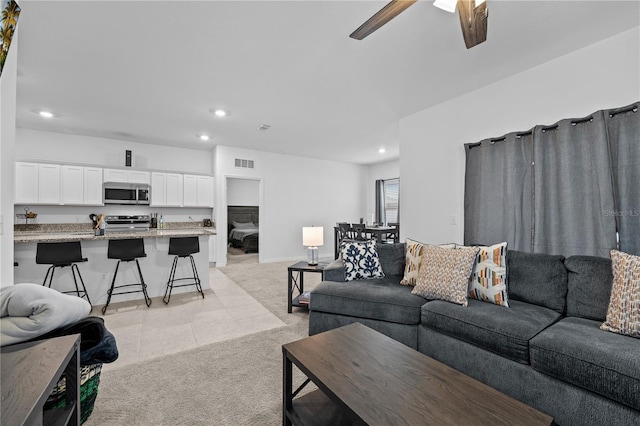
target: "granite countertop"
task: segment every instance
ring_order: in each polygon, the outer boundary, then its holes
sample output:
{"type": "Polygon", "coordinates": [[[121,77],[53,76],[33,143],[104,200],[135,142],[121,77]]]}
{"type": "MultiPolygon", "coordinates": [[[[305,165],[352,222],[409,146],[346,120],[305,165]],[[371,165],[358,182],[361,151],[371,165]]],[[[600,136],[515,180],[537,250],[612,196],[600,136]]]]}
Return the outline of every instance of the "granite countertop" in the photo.
{"type": "Polygon", "coordinates": [[[158,238],[181,237],[207,235],[217,235],[216,228],[210,227],[194,226],[197,224],[181,223],[178,226],[177,222],[174,227],[170,225],[163,229],[151,229],[147,231],[115,232],[107,232],[102,236],[96,236],[90,226],[72,226],[76,224],[61,224],[41,225],[27,229],[20,229],[18,228],[14,230],[14,243],[53,242],[100,240],[138,238],[158,238]]]}

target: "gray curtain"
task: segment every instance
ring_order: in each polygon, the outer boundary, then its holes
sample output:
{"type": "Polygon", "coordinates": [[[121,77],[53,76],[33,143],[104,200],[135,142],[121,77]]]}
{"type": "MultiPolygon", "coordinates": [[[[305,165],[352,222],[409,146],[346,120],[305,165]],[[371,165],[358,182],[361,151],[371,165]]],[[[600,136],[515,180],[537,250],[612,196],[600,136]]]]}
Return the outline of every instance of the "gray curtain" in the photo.
{"type": "Polygon", "coordinates": [[[608,216],[602,213],[615,210],[613,185],[605,119],[602,110],[584,119],[567,119],[547,127],[539,126],[534,129],[534,217],[533,252],[565,255],[590,255],[609,257],[609,250],[616,247],[616,225],[614,216],[608,216]]]}
{"type": "Polygon", "coordinates": [[[602,212],[608,216],[614,215],[617,221],[618,227],[620,250],[631,254],[640,255],[640,115],[637,103],[629,106],[605,112],[610,146],[614,188],[616,196],[616,210],[602,212]]]}
{"type": "Polygon", "coordinates": [[[484,140],[479,143],[465,145],[466,161],[464,209],[465,215],[464,241],[466,245],[477,244],[489,245],[506,241],[510,250],[532,251],[532,177],[531,168],[533,147],[531,131],[522,133],[511,133],[501,138],[484,140]]]}
{"type": "Polygon", "coordinates": [[[375,193],[376,197],[375,216],[376,223],[381,224],[386,222],[385,211],[384,180],[375,180],[375,193]]]}

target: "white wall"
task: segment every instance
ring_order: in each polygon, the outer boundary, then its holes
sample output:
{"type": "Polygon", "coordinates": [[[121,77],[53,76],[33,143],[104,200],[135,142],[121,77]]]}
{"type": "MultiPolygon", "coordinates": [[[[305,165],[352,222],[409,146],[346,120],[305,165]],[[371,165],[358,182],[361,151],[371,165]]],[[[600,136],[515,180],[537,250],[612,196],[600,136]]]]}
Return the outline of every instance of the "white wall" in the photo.
{"type": "Polygon", "coordinates": [[[306,250],[302,245],[302,226],[324,226],[324,244],[320,249],[320,257],[333,257],[333,228],[338,221],[356,221],[363,217],[366,209],[366,195],[363,190],[368,174],[365,166],[248,150],[223,146],[218,146],[215,153],[216,211],[216,223],[218,231],[217,264],[223,267],[226,263],[226,235],[222,230],[227,230],[226,205],[227,194],[224,183],[228,177],[250,177],[260,180],[260,262],[283,260],[306,259],[306,250]],[[255,169],[234,168],[234,158],[255,160],[255,169]]]}
{"type": "Polygon", "coordinates": [[[0,286],[12,285],[14,281],[13,276],[14,272],[13,267],[14,256],[13,245],[13,209],[14,177],[16,102],[18,31],[14,35],[2,73],[0,80],[0,184],[1,191],[0,198],[0,286]]]}
{"type": "Polygon", "coordinates": [[[259,206],[259,189],[260,185],[259,180],[230,178],[227,181],[227,205],[236,206],[259,206]]]}
{"type": "Polygon", "coordinates": [[[30,129],[16,128],[16,157],[18,161],[44,161],[77,164],[89,164],[104,167],[125,167],[125,150],[132,150],[132,168],[180,172],[194,174],[213,174],[212,160],[208,151],[197,150],[93,137],[40,131],[30,129]]]}
{"type": "Polygon", "coordinates": [[[400,177],[400,165],[399,160],[394,160],[377,164],[369,166],[368,177],[365,188],[367,195],[367,211],[365,219],[369,224],[375,221],[375,204],[376,200],[375,193],[375,181],[380,179],[385,180],[392,179],[400,177]]]}
{"type": "Polygon", "coordinates": [[[465,158],[463,144],[501,135],[513,131],[525,131],[539,124],[551,124],[561,119],[585,116],[597,110],[627,105],[640,99],[640,30],[635,28],[472,92],[402,119],[400,123],[400,167],[402,171],[400,194],[401,206],[400,210],[403,236],[427,242],[438,243],[463,240],[463,210],[465,158]]]}

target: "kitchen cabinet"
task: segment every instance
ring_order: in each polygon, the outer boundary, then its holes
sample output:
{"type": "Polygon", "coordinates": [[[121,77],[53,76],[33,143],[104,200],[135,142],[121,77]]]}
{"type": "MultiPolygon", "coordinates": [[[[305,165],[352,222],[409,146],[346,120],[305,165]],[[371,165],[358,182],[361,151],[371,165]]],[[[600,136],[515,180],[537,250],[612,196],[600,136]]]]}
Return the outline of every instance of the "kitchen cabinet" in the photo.
{"type": "Polygon", "coordinates": [[[102,205],[102,168],[63,165],[61,168],[61,204],[66,205],[102,205]]]}
{"type": "Polygon", "coordinates": [[[166,173],[152,172],[151,175],[151,193],[150,206],[154,207],[157,206],[166,206],[166,173]]]}
{"type": "Polygon", "coordinates": [[[31,204],[38,203],[38,190],[39,186],[38,173],[39,165],[35,163],[15,162],[15,174],[14,178],[15,182],[14,195],[14,204],[31,204]]]}
{"type": "Polygon", "coordinates": [[[209,176],[188,175],[184,175],[184,186],[183,184],[184,191],[183,198],[185,207],[213,207],[213,177],[209,176]]]}
{"type": "Polygon", "coordinates": [[[60,204],[61,196],[60,170],[61,166],[57,164],[38,164],[38,204],[60,204]]]}
{"type": "Polygon", "coordinates": [[[152,172],[151,175],[151,206],[171,206],[178,207],[183,205],[183,175],[175,173],[152,172]]]}
{"type": "Polygon", "coordinates": [[[83,175],[84,191],[84,205],[103,205],[103,169],[98,167],[84,167],[83,175]]]}
{"type": "Polygon", "coordinates": [[[67,166],[63,165],[61,168],[61,204],[65,204],[80,205],[84,203],[84,167],[80,166],[67,166]]]}
{"type": "Polygon", "coordinates": [[[134,183],[146,184],[150,184],[151,180],[150,172],[144,171],[135,170],[119,169],[104,169],[104,182],[134,183]]]}
{"type": "Polygon", "coordinates": [[[166,206],[183,206],[183,175],[175,173],[166,173],[166,206]]]}
{"type": "Polygon", "coordinates": [[[102,205],[102,168],[63,165],[57,164],[48,164],[15,162],[15,184],[14,203],[23,205],[30,204],[59,205],[102,205]]]}

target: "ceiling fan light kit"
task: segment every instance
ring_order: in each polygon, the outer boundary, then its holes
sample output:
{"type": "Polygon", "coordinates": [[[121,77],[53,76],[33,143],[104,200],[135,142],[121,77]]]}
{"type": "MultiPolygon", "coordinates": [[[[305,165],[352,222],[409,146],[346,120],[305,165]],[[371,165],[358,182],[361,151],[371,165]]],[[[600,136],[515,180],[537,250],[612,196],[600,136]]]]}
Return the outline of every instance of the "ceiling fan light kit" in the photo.
{"type": "MultiPolygon", "coordinates": [[[[437,7],[451,13],[455,13],[457,7],[460,19],[463,36],[467,49],[475,46],[485,41],[487,37],[487,28],[488,12],[487,5],[485,0],[435,0],[433,4],[437,7]]],[[[359,40],[363,39],[381,27],[417,1],[415,0],[392,0],[353,32],[349,37],[359,40]]]]}

